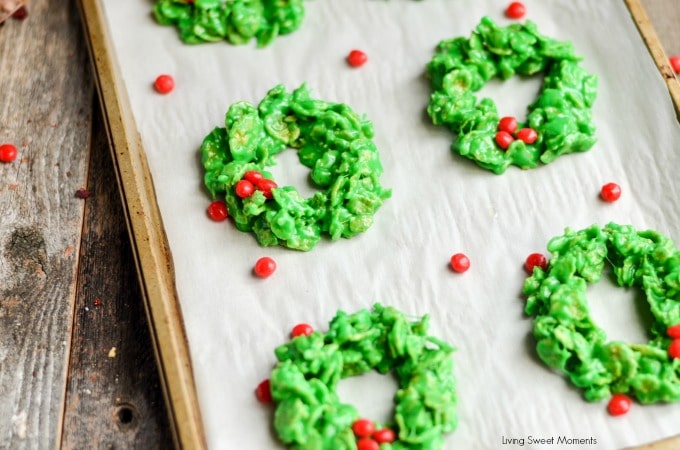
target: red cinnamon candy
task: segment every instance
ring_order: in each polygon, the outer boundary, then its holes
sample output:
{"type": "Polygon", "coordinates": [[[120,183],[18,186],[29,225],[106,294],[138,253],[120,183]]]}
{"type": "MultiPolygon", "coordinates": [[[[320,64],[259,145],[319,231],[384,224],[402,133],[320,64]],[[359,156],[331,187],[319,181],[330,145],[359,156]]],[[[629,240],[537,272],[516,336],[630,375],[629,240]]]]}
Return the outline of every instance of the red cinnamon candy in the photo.
{"type": "Polygon", "coordinates": [[[26,9],[28,2],[27,0],[0,0],[0,23],[4,22],[7,19],[12,16],[18,19],[24,19],[27,15],[27,11],[26,9]]]}

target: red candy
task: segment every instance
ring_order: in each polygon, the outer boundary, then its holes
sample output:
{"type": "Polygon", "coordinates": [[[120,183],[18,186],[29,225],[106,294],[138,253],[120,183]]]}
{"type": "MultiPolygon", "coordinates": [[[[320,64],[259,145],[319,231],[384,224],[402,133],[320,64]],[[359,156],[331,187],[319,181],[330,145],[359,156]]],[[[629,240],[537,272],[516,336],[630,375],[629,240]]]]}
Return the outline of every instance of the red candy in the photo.
{"type": "Polygon", "coordinates": [[[17,156],[17,149],[14,145],[10,144],[4,144],[0,146],[0,162],[7,163],[12,162],[17,156]]]}
{"type": "Polygon", "coordinates": [[[85,199],[89,198],[91,194],[90,191],[85,188],[80,188],[75,191],[75,197],[81,199],[85,199]]]}
{"type": "Polygon", "coordinates": [[[211,219],[218,222],[223,221],[228,217],[228,212],[227,207],[225,203],[221,201],[214,201],[208,206],[207,211],[208,214],[211,219]]]}
{"type": "Polygon", "coordinates": [[[607,408],[610,415],[615,416],[624,415],[630,410],[632,402],[631,398],[624,394],[614,394],[611,398],[608,404],[607,408]]]}
{"type": "Polygon", "coordinates": [[[276,263],[272,258],[268,257],[262,257],[255,262],[254,271],[256,275],[262,278],[268,277],[274,273],[277,267],[276,263]]]}
{"type": "Polygon", "coordinates": [[[669,57],[669,62],[671,66],[671,67],[676,74],[680,74],[680,55],[677,55],[669,57]]]}
{"type": "Polygon", "coordinates": [[[278,187],[278,185],[272,180],[263,178],[256,183],[257,189],[263,192],[264,196],[269,199],[272,198],[272,194],[271,189],[278,187]]]}
{"type": "Polygon", "coordinates": [[[387,443],[391,443],[395,441],[396,437],[394,431],[388,428],[386,428],[377,430],[373,433],[372,437],[378,444],[387,443]]]}
{"type": "Polygon", "coordinates": [[[526,13],[526,8],[524,4],[520,2],[511,2],[505,11],[505,15],[509,18],[514,19],[519,19],[523,17],[526,13]]]}
{"type": "Polygon", "coordinates": [[[468,270],[470,266],[470,262],[469,258],[465,255],[461,253],[457,253],[452,256],[450,261],[450,265],[453,271],[460,273],[464,272],[468,270]]]}
{"type": "Polygon", "coordinates": [[[313,329],[310,325],[305,323],[302,323],[297,325],[292,329],[291,333],[291,337],[305,336],[309,336],[313,333],[313,329]]]}
{"type": "Polygon", "coordinates": [[[263,179],[263,175],[260,172],[252,170],[254,171],[249,171],[244,174],[243,179],[248,181],[254,184],[254,185],[258,183],[259,181],[263,179]]]}
{"type": "Polygon", "coordinates": [[[602,199],[607,202],[613,202],[619,199],[621,195],[621,189],[619,185],[615,183],[608,183],[602,186],[600,194],[602,199]]]}
{"type": "Polygon", "coordinates": [[[527,144],[533,144],[537,140],[538,136],[537,132],[531,128],[522,128],[517,132],[516,137],[520,140],[527,144]]]}
{"type": "Polygon", "coordinates": [[[255,187],[252,182],[247,180],[243,179],[237,182],[235,186],[235,194],[241,198],[246,198],[251,196],[255,192],[255,187]]]}
{"type": "Polygon", "coordinates": [[[680,339],[680,323],[674,325],[667,328],[667,335],[672,338],[676,339],[680,339]]]}
{"type": "Polygon", "coordinates": [[[162,94],[166,94],[170,92],[174,89],[174,80],[171,75],[164,74],[158,76],[155,81],[154,84],[156,91],[162,94]]]}
{"type": "Polygon", "coordinates": [[[375,426],[372,420],[366,419],[356,419],[352,425],[352,429],[355,435],[360,438],[369,437],[372,435],[375,430],[375,426]]]}
{"type": "Polygon", "coordinates": [[[270,380],[266,379],[260,383],[257,387],[255,391],[256,398],[262,403],[268,403],[272,402],[272,397],[270,384],[270,380]]]}
{"type": "Polygon", "coordinates": [[[347,61],[350,66],[355,67],[359,67],[365,64],[368,59],[367,54],[360,50],[352,50],[347,57],[347,61]]]}
{"type": "Polygon", "coordinates": [[[12,18],[19,20],[23,20],[28,16],[28,12],[25,6],[23,6],[16,10],[12,16],[12,18]]]}
{"type": "Polygon", "coordinates": [[[673,359],[680,358],[680,338],[675,338],[671,343],[668,348],[668,352],[669,356],[673,359]]]}
{"type": "Polygon", "coordinates": [[[357,450],[378,450],[380,449],[380,445],[374,440],[369,437],[365,437],[360,439],[357,441],[357,450]]]}
{"type": "Polygon", "coordinates": [[[501,118],[497,127],[498,131],[503,131],[508,133],[512,135],[517,130],[518,124],[517,120],[511,116],[507,116],[502,118],[501,118]]]}
{"type": "Polygon", "coordinates": [[[501,149],[506,150],[514,140],[513,136],[509,133],[505,131],[498,131],[495,136],[495,140],[497,144],[501,149]]]}
{"type": "Polygon", "coordinates": [[[528,273],[533,273],[534,268],[538,266],[545,270],[547,267],[547,259],[543,254],[539,253],[531,253],[526,259],[525,264],[525,268],[528,273]]]}

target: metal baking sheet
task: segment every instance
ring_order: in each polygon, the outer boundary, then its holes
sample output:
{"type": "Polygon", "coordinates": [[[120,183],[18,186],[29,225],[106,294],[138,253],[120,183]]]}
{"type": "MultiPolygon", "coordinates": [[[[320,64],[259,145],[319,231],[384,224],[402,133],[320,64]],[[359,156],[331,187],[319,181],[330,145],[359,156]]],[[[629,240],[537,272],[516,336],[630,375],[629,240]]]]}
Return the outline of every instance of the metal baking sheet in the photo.
{"type": "MultiPolygon", "coordinates": [[[[287,340],[291,326],[304,320],[322,331],[338,309],[352,312],[381,301],[415,316],[432,314],[431,333],[456,345],[455,363],[459,389],[460,426],[446,440],[446,448],[558,448],[529,442],[529,437],[590,439],[588,448],[616,448],[641,444],[678,433],[680,409],[677,405],[635,406],[627,416],[612,419],[602,403],[588,403],[561,376],[548,370],[535,356],[530,320],[523,314],[523,260],[529,252],[544,251],[547,241],[568,227],[579,229],[595,223],[619,222],[660,231],[680,242],[680,187],[676,181],[680,129],[668,91],[622,0],[526,0],[528,15],[545,35],[572,41],[583,58],[583,67],[599,76],[600,84],[594,111],[598,142],[590,152],[562,157],[550,165],[527,171],[512,168],[498,177],[449,152],[452,134],[430,124],[424,112],[431,91],[423,71],[440,39],[468,35],[484,15],[506,25],[505,0],[374,0],[308,1],[302,28],[262,49],[218,43],[196,46],[182,45],[174,28],[158,26],[150,14],[152,2],[121,0],[103,3],[114,49],[151,172],[164,227],[173,256],[177,290],[188,337],[199,402],[210,449],[245,447],[253,450],[283,448],[271,431],[272,409],[256,403],[252,389],[271,372],[274,348],[287,340]],[[351,240],[323,241],[311,253],[259,246],[253,236],[236,231],[232,224],[210,222],[204,212],[211,199],[203,187],[198,149],[204,136],[221,123],[230,104],[242,100],[256,103],[279,82],[293,89],[306,82],[315,97],[347,104],[373,121],[384,168],[383,183],[394,190],[369,231],[351,240]],[[256,259],[267,254],[277,260],[279,270],[267,280],[256,279],[250,271],[256,259]],[[598,200],[599,187],[610,180],[623,186],[622,199],[611,205],[598,200]],[[466,274],[452,274],[447,265],[450,255],[464,251],[473,263],[466,274]],[[169,95],[157,95],[151,85],[160,73],[173,74],[177,88],[169,95]],[[354,47],[368,52],[370,62],[359,70],[348,67],[343,58],[354,47]]],[[[634,304],[635,293],[602,282],[588,292],[594,316],[612,338],[643,342],[646,338],[634,304]]],[[[378,375],[343,381],[340,395],[377,420],[389,416],[394,383],[378,375]]],[[[522,115],[540,87],[540,77],[489,83],[481,93],[495,99],[502,114],[522,115]]],[[[292,184],[309,193],[305,172],[292,150],[284,153],[273,171],[279,184],[292,184]]]]}

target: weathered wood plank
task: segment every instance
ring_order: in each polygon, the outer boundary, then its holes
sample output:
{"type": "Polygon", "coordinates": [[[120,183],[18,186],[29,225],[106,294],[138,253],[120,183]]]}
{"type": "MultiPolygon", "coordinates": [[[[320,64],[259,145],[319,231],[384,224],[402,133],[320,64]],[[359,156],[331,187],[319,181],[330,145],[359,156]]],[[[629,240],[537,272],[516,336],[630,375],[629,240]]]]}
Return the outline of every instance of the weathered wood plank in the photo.
{"type": "Polygon", "coordinates": [[[92,151],[88,188],[91,195],[86,201],[85,218],[78,281],[76,309],[64,422],[63,449],[111,448],[170,449],[173,445],[147,322],[134,264],[113,166],[99,107],[95,104],[92,151]]]}
{"type": "Polygon", "coordinates": [[[30,17],[23,21],[9,19],[0,31],[0,142],[14,143],[19,149],[19,157],[14,162],[0,165],[0,302],[0,418],[0,448],[54,448],[59,441],[75,288],[75,278],[83,216],[83,202],[73,194],[86,181],[90,138],[92,84],[83,40],[72,0],[35,0],[31,5],[30,17]]]}

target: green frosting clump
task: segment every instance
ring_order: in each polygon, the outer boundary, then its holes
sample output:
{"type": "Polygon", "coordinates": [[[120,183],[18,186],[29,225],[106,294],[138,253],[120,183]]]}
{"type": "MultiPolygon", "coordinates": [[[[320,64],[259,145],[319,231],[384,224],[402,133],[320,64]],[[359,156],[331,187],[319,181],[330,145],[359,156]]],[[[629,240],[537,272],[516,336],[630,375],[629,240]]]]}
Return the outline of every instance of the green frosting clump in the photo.
{"type": "Polygon", "coordinates": [[[275,37],[293,32],[300,26],[304,16],[303,0],[159,0],[154,4],[153,12],[157,22],[163,25],[173,25],[178,27],[182,42],[192,44],[225,40],[233,44],[247,44],[252,38],[256,39],[258,47],[263,47],[272,42],[275,37]]]}
{"type": "Polygon", "coordinates": [[[580,60],[570,42],[562,42],[541,35],[532,21],[501,27],[485,16],[468,39],[461,37],[439,42],[435,55],[426,67],[433,89],[427,111],[435,125],[445,125],[458,136],[451,147],[455,152],[498,174],[503,173],[511,164],[524,169],[536,168],[540,162],[548,164],[561,155],[589,150],[596,141],[590,112],[596,96],[597,78],[578,65],[580,60]],[[505,151],[496,144],[495,137],[500,117],[494,102],[489,97],[478,101],[475,95],[491,78],[498,77],[505,80],[515,75],[529,76],[545,72],[544,83],[538,97],[528,108],[526,123],[520,123],[519,128],[526,127],[534,129],[539,137],[532,145],[516,138],[505,151]]]}
{"type": "Polygon", "coordinates": [[[372,140],[373,130],[371,122],[356,114],[348,105],[312,99],[305,84],[289,94],[281,84],[269,91],[257,107],[245,102],[239,102],[230,106],[226,115],[225,126],[216,128],[205,138],[201,146],[202,162],[205,169],[204,183],[213,197],[223,196],[236,227],[242,231],[253,231],[262,246],[280,245],[297,250],[310,250],[320,239],[322,232],[334,240],[353,237],[367,230],[373,222],[373,216],[385,200],[391,196],[391,190],[382,188],[379,178],[383,170],[377,148],[372,140]],[[238,197],[235,187],[247,171],[258,171],[267,179],[273,178],[265,168],[276,164],[276,155],[288,147],[296,148],[301,163],[311,169],[310,178],[321,190],[309,198],[303,198],[293,186],[278,187],[271,190],[273,198],[268,198],[259,189],[247,198],[238,197]]]}
{"type": "Polygon", "coordinates": [[[427,334],[429,316],[410,322],[405,315],[394,308],[375,304],[372,311],[364,310],[351,314],[340,311],[330,323],[330,329],[326,334],[316,331],[308,336],[299,336],[274,350],[279,363],[275,366],[270,379],[272,396],[276,404],[274,426],[279,438],[293,449],[336,450],[356,450],[356,441],[352,431],[352,423],[360,417],[355,407],[341,402],[336,391],[338,383],[341,379],[366,373],[374,369],[383,375],[391,371],[398,380],[399,388],[395,395],[394,429],[397,437],[395,442],[381,444],[381,450],[435,450],[443,447],[443,434],[453,431],[457,425],[457,395],[451,355],[454,350],[451,346],[427,334]]]}
{"type": "Polygon", "coordinates": [[[525,312],[534,317],[533,333],[537,341],[537,354],[547,365],[566,374],[574,385],[583,390],[587,401],[598,401],[617,393],[627,393],[636,397],[642,404],[680,401],[680,359],[670,357],[667,350],[672,339],[666,335],[667,328],[680,323],[680,253],[670,239],[655,231],[637,231],[632,227],[611,223],[603,228],[596,225],[580,231],[566,230],[564,235],[553,238],[547,245],[552,257],[546,271],[537,266],[524,283],[524,293],[528,296],[525,312]],[[619,286],[640,289],[644,293],[654,321],[649,331],[651,340],[646,344],[634,344],[607,340],[605,332],[594,323],[590,315],[586,295],[587,284],[599,282],[606,264],[611,268],[619,286]]]}

